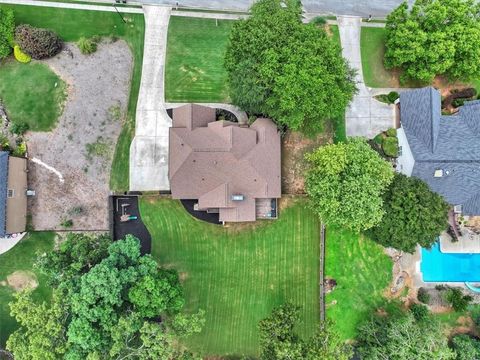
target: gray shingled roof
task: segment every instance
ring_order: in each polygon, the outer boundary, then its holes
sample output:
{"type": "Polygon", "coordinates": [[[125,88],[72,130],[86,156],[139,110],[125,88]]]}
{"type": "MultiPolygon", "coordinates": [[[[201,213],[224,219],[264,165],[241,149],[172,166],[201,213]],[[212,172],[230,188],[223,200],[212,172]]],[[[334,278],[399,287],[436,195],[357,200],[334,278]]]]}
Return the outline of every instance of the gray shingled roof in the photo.
{"type": "Polygon", "coordinates": [[[0,152],[0,237],[4,237],[6,234],[6,203],[7,199],[8,165],[8,159],[9,155],[8,152],[0,152]]]}
{"type": "Polygon", "coordinates": [[[480,101],[467,102],[456,115],[441,115],[441,97],[439,92],[432,87],[403,92],[400,96],[401,122],[407,136],[415,161],[412,175],[420,178],[429,184],[430,188],[439,193],[452,205],[462,205],[465,215],[480,215],[480,101]],[[438,169],[444,170],[444,176],[436,179],[432,174],[438,169]]]}

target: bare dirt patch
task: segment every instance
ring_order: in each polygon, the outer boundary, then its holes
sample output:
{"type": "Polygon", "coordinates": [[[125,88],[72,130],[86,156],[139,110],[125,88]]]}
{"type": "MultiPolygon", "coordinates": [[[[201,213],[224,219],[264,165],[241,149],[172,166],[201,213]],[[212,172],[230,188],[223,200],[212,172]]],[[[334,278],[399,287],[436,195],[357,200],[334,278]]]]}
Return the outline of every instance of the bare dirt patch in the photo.
{"type": "Polygon", "coordinates": [[[66,220],[72,220],[71,230],[108,230],[108,204],[110,169],[116,142],[121,130],[123,118],[127,107],[133,61],[128,45],[122,41],[111,43],[101,43],[96,53],[83,56],[75,45],[68,44],[69,51],[65,51],[53,58],[45,61],[68,85],[68,97],[65,108],[56,128],[51,132],[27,134],[28,153],[29,159],[36,158],[44,164],[29,161],[29,187],[36,191],[36,196],[29,199],[29,211],[32,221],[32,226],[37,230],[61,230],[66,220]]]}
{"type": "Polygon", "coordinates": [[[307,164],[304,158],[305,154],[315,149],[320,146],[332,143],[332,134],[331,129],[327,128],[324,132],[312,138],[307,137],[299,132],[294,132],[288,131],[283,138],[282,149],[282,193],[287,194],[305,194],[304,183],[304,173],[307,168],[307,164]]]}
{"type": "Polygon", "coordinates": [[[35,289],[38,285],[37,277],[33,272],[27,271],[15,271],[15,272],[7,276],[7,284],[11,287],[16,291],[21,291],[28,288],[31,289],[35,289]]]}

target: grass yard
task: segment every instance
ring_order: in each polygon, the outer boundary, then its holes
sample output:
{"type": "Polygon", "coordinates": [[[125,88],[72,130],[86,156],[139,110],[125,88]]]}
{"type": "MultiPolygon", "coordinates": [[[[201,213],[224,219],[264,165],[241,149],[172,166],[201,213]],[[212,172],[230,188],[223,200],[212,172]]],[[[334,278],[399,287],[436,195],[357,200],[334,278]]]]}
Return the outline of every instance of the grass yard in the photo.
{"type": "Polygon", "coordinates": [[[169,22],[165,78],[165,92],[166,100],[170,102],[228,102],[227,75],[223,65],[224,56],[230,31],[235,21],[223,20],[218,20],[218,26],[215,19],[189,18],[172,16],[169,22]]]}
{"type": "Polygon", "coordinates": [[[327,317],[335,321],[335,326],[344,339],[353,339],[356,335],[356,327],[370,316],[375,309],[385,303],[383,293],[391,281],[393,264],[390,258],[383,253],[383,247],[364,237],[339,228],[329,227],[327,231],[326,250],[326,263],[325,276],[337,280],[337,286],[332,293],[326,295],[326,307],[327,317]],[[332,304],[335,300],[337,304],[332,304]]]}
{"type": "Polygon", "coordinates": [[[110,183],[111,190],[124,191],[129,189],[129,147],[134,135],[136,109],[142,69],[144,32],[145,28],[144,18],[142,14],[123,14],[128,24],[124,24],[118,13],[69,9],[16,5],[5,5],[1,4],[0,8],[12,8],[15,12],[16,24],[27,23],[34,26],[52,29],[60,35],[64,41],[71,42],[77,41],[81,37],[90,37],[94,35],[113,36],[124,39],[129,45],[133,55],[134,60],[128,109],[123,128],[118,140],[112,167],[110,183]]]}
{"type": "Polygon", "coordinates": [[[369,87],[380,88],[399,87],[398,77],[398,73],[393,72],[385,69],[384,64],[385,43],[386,35],[385,28],[361,27],[361,55],[363,75],[365,84],[369,87]]]}
{"type": "MultiPolygon", "coordinates": [[[[50,232],[35,232],[30,234],[12,249],[4,254],[0,255],[0,282],[6,280],[6,277],[16,271],[26,271],[35,273],[38,281],[39,285],[34,292],[34,298],[40,301],[50,298],[50,290],[45,284],[44,276],[37,273],[33,266],[37,253],[41,253],[53,250],[54,238],[55,234],[50,232]]],[[[8,304],[12,299],[13,290],[10,286],[0,285],[0,348],[4,348],[8,336],[17,328],[17,323],[10,315],[10,310],[8,304]]]]}
{"type": "Polygon", "coordinates": [[[274,307],[288,301],[302,306],[301,314],[302,322],[297,330],[303,335],[311,335],[319,321],[319,220],[307,207],[304,200],[289,200],[292,204],[280,212],[280,219],[273,221],[264,221],[259,225],[243,225],[227,228],[202,222],[193,218],[185,211],[180,202],[164,198],[145,197],[141,199],[140,208],[143,220],[150,231],[153,239],[152,254],[161,264],[178,269],[185,288],[187,302],[186,311],[206,310],[206,324],[203,332],[187,340],[187,344],[191,349],[205,355],[258,355],[259,350],[257,324],[263,318],[267,316],[274,307]]]}
{"type": "Polygon", "coordinates": [[[0,97],[5,105],[12,122],[17,123],[27,123],[31,131],[48,131],[55,127],[58,118],[61,114],[64,102],[66,98],[66,87],[64,82],[52,71],[46,65],[38,63],[21,64],[13,59],[8,59],[0,63],[0,97]]]}

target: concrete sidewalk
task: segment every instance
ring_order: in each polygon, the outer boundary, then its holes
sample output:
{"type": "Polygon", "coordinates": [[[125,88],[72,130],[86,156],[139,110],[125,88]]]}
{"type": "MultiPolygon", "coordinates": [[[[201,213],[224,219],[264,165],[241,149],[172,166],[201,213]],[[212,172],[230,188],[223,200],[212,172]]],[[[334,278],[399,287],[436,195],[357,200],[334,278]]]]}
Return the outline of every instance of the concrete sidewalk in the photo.
{"type": "Polygon", "coordinates": [[[351,67],[357,71],[356,80],[358,92],[354,97],[347,110],[346,115],[346,130],[347,136],[360,136],[372,138],[379,133],[389,128],[394,127],[395,121],[395,111],[393,106],[382,103],[374,99],[370,89],[365,86],[363,78],[363,74],[361,60],[360,41],[361,21],[361,17],[339,16],[337,19],[338,23],[343,55],[349,62],[351,67]]]}
{"type": "Polygon", "coordinates": [[[0,237],[0,255],[5,253],[11,249],[19,242],[24,238],[27,233],[25,232],[15,237],[3,238],[0,237]]]}
{"type": "Polygon", "coordinates": [[[124,7],[116,7],[116,9],[112,6],[99,5],[91,4],[87,4],[67,3],[46,1],[30,0],[0,0],[0,4],[25,5],[44,7],[63,8],[82,10],[102,11],[111,12],[116,12],[117,10],[122,13],[133,13],[142,14],[143,12],[142,8],[124,7]]]}
{"type": "Polygon", "coordinates": [[[170,189],[168,177],[168,141],[169,129],[172,123],[164,107],[164,76],[168,26],[171,8],[145,5],[144,9],[145,19],[145,33],[144,50],[141,82],[136,112],[136,122],[135,137],[130,148],[130,191],[166,191],[170,189]]]}

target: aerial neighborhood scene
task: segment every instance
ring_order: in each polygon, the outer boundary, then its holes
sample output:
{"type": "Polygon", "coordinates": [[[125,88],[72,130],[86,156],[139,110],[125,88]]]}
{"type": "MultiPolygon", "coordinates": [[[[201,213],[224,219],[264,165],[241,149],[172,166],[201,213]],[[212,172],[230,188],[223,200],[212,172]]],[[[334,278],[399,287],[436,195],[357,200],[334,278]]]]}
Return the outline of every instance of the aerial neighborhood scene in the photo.
{"type": "Polygon", "coordinates": [[[0,360],[41,360],[302,360],[480,360],[480,1],[471,0],[0,0],[0,360]]]}

